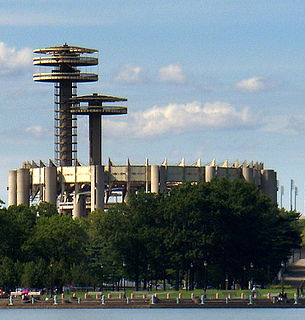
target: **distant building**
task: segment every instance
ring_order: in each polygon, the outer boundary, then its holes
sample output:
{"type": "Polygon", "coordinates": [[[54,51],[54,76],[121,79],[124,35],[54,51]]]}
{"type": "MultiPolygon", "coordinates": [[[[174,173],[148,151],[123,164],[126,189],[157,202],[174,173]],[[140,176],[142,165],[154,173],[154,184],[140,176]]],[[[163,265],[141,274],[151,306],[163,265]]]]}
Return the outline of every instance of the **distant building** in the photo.
{"type": "Polygon", "coordinates": [[[52,162],[47,166],[41,161],[39,165],[34,162],[24,164],[23,168],[9,171],[9,205],[20,204],[30,204],[30,202],[45,201],[56,204],[61,212],[72,213],[74,217],[79,217],[98,208],[105,209],[118,202],[127,201],[131,194],[143,189],[147,192],[157,193],[181,184],[185,182],[210,182],[213,178],[226,177],[231,180],[238,178],[255,183],[263,193],[269,196],[273,202],[277,203],[277,180],[275,170],[265,169],[262,163],[254,163],[240,165],[236,162],[230,167],[227,162],[221,165],[216,165],[215,161],[206,166],[202,166],[200,161],[191,166],[185,165],[184,159],[179,165],[168,165],[167,161],[160,165],[151,165],[147,159],[145,165],[133,165],[128,162],[126,165],[115,165],[109,160],[108,166],[97,165],[83,166],[57,166],[52,162]]]}
{"type": "Polygon", "coordinates": [[[230,167],[227,160],[221,165],[217,165],[215,160],[206,166],[202,166],[199,159],[195,165],[190,166],[186,165],[183,159],[179,165],[168,165],[167,159],[160,165],[151,165],[147,159],[144,165],[131,165],[128,160],[127,165],[114,165],[110,159],[107,167],[102,164],[102,127],[101,117],[108,115],[118,115],[127,114],[127,107],[112,104],[116,102],[124,102],[128,99],[95,93],[82,96],[76,96],[76,83],[97,81],[99,76],[95,73],[82,72],[80,67],[90,67],[98,65],[98,58],[94,56],[99,50],[65,45],[34,50],[36,55],[33,61],[35,66],[48,69],[33,75],[33,81],[54,83],[55,104],[54,133],[55,154],[54,161],[50,160],[47,166],[42,160],[38,164],[34,162],[25,162],[21,169],[10,170],[8,183],[9,205],[29,204],[44,201],[55,204],[62,213],[72,213],[74,217],[80,217],[99,208],[103,210],[118,202],[127,201],[131,194],[141,189],[155,193],[165,190],[186,182],[210,182],[213,178],[226,177],[230,179],[239,178],[255,183],[263,193],[271,197],[273,202],[277,203],[277,185],[276,172],[272,170],[266,170],[262,163],[244,163],[240,165],[236,162],[230,167]],[[77,118],[81,115],[89,116],[89,166],[81,166],[77,159],[77,118]]]}

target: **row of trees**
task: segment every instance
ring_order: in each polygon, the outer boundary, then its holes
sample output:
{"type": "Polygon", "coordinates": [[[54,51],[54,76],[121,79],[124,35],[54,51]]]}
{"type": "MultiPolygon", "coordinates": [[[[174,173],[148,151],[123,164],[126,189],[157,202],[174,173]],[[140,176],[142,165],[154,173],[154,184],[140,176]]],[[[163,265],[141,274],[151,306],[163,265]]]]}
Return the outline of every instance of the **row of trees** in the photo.
{"type": "Polygon", "coordinates": [[[7,290],[16,286],[35,287],[60,287],[66,284],[101,286],[108,284],[120,284],[122,277],[135,281],[137,289],[140,282],[146,286],[153,281],[175,284],[176,288],[184,281],[191,290],[195,284],[203,288],[206,284],[225,287],[227,283],[238,282],[244,286],[251,279],[260,283],[267,283],[272,281],[281,263],[289,257],[292,249],[300,245],[301,239],[297,213],[280,210],[252,184],[239,180],[218,179],[208,183],[186,184],[159,195],[141,192],[133,196],[128,203],[119,204],[106,212],[95,211],[86,218],[73,220],[70,216],[59,215],[54,206],[44,203],[30,207],[22,206],[14,206],[0,209],[0,230],[1,234],[0,251],[0,286],[7,290]]]}

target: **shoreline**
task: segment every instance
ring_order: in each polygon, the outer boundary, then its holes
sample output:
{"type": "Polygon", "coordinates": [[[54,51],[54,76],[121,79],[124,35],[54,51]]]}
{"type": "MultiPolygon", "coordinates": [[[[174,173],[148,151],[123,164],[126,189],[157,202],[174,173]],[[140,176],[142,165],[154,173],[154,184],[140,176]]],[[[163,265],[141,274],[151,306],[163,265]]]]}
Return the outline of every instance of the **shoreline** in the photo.
{"type": "Polygon", "coordinates": [[[176,300],[167,301],[169,300],[160,300],[152,305],[151,300],[140,300],[136,299],[132,301],[120,300],[107,300],[103,305],[101,301],[89,301],[83,300],[79,303],[78,301],[58,301],[57,305],[53,302],[39,301],[32,303],[29,301],[15,300],[11,306],[8,301],[0,301],[0,309],[170,309],[207,309],[216,308],[214,309],[223,308],[221,309],[230,308],[247,308],[251,309],[256,308],[305,308],[305,301],[301,301],[297,304],[292,301],[288,303],[282,302],[273,303],[271,300],[259,299],[254,301],[251,305],[248,300],[241,301],[241,300],[234,301],[234,299],[228,302],[224,300],[208,300],[203,304],[188,299],[180,301],[178,304],[176,300]]]}

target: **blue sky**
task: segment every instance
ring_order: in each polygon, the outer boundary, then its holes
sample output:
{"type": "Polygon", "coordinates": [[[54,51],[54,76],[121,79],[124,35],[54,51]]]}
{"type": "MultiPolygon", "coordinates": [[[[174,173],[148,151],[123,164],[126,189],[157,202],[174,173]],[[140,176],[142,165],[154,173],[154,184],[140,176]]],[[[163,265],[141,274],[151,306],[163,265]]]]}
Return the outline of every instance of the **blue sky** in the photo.
{"type": "MultiPolygon", "coordinates": [[[[146,156],[154,163],[161,163],[166,156],[170,164],[178,164],[183,157],[187,164],[194,164],[200,156],[204,165],[216,158],[219,165],[227,158],[231,164],[236,160],[265,162],[265,168],[275,169],[278,173],[279,184],[285,186],[284,205],[289,208],[289,183],[292,178],[299,189],[297,209],[304,211],[304,51],[304,1],[270,0],[266,1],[230,0],[147,1],[131,0],[96,1],[68,0],[28,0],[0,1],[0,99],[1,103],[0,132],[1,141],[0,162],[0,198],[7,200],[7,170],[20,167],[25,160],[47,160],[53,157],[53,84],[33,83],[32,50],[64,43],[98,49],[100,62],[98,69],[99,82],[79,85],[78,94],[86,94],[96,92],[127,97],[129,115],[104,119],[104,161],[111,157],[115,164],[126,163],[128,157],[134,164],[144,164],[146,156]]],[[[79,121],[78,158],[86,165],[88,157],[87,134],[87,118],[79,121]]]]}

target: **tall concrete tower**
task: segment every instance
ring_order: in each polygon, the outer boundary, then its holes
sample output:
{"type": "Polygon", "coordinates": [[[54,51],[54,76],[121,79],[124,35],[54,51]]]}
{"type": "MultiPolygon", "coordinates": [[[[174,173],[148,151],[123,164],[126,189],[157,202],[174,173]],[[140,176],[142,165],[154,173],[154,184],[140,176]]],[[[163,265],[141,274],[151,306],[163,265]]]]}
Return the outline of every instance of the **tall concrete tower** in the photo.
{"type": "Polygon", "coordinates": [[[71,104],[69,100],[76,95],[76,84],[79,82],[90,82],[98,80],[98,75],[94,73],[89,73],[81,72],[77,67],[83,67],[94,66],[98,64],[98,57],[90,56],[99,50],[80,47],[70,46],[66,44],[62,46],[50,47],[32,51],[40,56],[33,59],[34,66],[53,67],[52,72],[41,72],[33,75],[33,80],[41,82],[51,82],[55,83],[55,99],[55,121],[54,125],[55,129],[55,163],[61,166],[70,166],[74,164],[76,159],[77,129],[76,115],[70,113],[71,104]]]}

